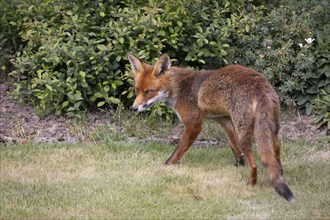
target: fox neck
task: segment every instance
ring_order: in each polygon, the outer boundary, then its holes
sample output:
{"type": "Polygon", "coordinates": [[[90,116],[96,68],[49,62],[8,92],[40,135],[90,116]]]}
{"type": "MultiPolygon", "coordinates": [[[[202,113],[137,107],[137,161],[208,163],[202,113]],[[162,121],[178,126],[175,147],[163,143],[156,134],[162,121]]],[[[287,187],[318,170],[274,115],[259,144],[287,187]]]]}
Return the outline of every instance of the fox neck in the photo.
{"type": "Polygon", "coordinates": [[[166,99],[166,102],[167,106],[175,110],[175,104],[177,101],[177,99],[181,97],[185,99],[196,99],[197,101],[197,95],[200,85],[196,79],[196,78],[198,71],[189,68],[185,68],[175,67],[175,66],[170,68],[166,74],[167,76],[165,80],[163,82],[163,90],[161,91],[165,91],[168,95],[166,99]]]}
{"type": "Polygon", "coordinates": [[[173,94],[174,90],[171,83],[172,79],[171,73],[167,75],[166,75],[162,81],[162,89],[160,89],[161,96],[158,101],[161,102],[166,103],[167,106],[171,108],[173,108],[173,105],[175,102],[173,94]]]}

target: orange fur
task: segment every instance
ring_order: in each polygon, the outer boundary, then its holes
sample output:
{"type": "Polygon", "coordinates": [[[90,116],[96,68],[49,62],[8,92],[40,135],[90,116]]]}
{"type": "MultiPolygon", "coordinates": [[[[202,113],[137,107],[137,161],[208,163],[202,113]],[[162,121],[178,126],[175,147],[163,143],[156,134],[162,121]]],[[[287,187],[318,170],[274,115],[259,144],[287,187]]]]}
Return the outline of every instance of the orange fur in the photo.
{"type": "Polygon", "coordinates": [[[164,53],[153,66],[144,63],[132,54],[128,54],[128,58],[132,66],[132,70],[134,74],[136,98],[133,106],[133,110],[143,111],[157,101],[167,102],[168,106],[174,109],[184,126],[184,131],[176,148],[170,157],[166,160],[166,164],[176,164],[193,143],[201,131],[203,118],[207,118],[217,121],[224,129],[238,165],[244,165],[244,156],[246,157],[250,170],[249,184],[254,185],[257,181],[257,167],[252,152],[252,143],[255,136],[262,162],[266,168],[277,192],[288,201],[293,201],[293,194],[283,179],[282,175],[283,171],[280,159],[280,148],[278,138],[278,134],[280,127],[280,110],[279,99],[275,91],[265,77],[260,73],[252,69],[238,65],[232,65],[216,70],[208,70],[196,71],[187,68],[171,67],[170,58],[164,53]]]}

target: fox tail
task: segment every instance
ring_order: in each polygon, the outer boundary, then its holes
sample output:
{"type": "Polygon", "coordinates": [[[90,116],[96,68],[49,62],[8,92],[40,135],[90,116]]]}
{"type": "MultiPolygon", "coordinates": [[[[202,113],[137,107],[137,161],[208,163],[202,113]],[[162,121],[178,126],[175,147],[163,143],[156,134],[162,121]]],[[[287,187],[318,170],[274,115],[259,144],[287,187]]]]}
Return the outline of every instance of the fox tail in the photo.
{"type": "Polygon", "coordinates": [[[278,194],[289,202],[294,202],[294,196],[292,192],[283,178],[283,172],[281,163],[280,158],[280,148],[278,139],[278,135],[280,127],[279,116],[280,108],[278,102],[278,98],[274,96],[272,98],[269,93],[258,100],[258,103],[255,117],[255,126],[254,126],[257,144],[259,153],[263,164],[266,168],[274,187],[278,194]]]}

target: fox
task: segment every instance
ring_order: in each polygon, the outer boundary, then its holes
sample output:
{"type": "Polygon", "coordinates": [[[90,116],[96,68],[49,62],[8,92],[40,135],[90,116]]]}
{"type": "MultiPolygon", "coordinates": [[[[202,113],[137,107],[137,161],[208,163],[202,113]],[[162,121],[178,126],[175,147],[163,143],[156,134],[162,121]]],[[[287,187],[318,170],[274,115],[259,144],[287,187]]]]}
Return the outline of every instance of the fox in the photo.
{"type": "Polygon", "coordinates": [[[255,140],[262,163],[266,169],[274,187],[278,194],[290,203],[294,201],[294,196],[291,190],[283,178],[283,170],[280,155],[280,145],[278,136],[280,128],[280,102],[277,93],[263,74],[253,69],[237,64],[229,65],[216,70],[195,70],[191,68],[172,66],[170,58],[166,53],[161,55],[154,65],[147,64],[131,53],[127,53],[128,58],[134,78],[134,89],[136,97],[132,107],[134,111],[142,112],[157,102],[163,102],[174,111],[183,125],[183,132],[174,151],[165,162],[165,165],[176,164],[191,146],[201,131],[203,119],[210,119],[219,123],[226,135],[235,158],[235,164],[244,166],[246,157],[249,169],[249,185],[254,186],[257,182],[257,166],[252,151],[253,140],[255,140]]]}

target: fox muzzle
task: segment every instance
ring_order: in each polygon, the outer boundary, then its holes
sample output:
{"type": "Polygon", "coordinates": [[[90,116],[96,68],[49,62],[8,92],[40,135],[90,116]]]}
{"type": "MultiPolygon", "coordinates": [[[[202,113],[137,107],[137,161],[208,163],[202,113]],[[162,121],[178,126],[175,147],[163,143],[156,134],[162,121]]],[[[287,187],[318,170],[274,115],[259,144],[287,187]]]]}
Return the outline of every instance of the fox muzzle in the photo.
{"type": "Polygon", "coordinates": [[[142,104],[138,106],[133,105],[132,108],[134,111],[141,112],[145,110],[154,103],[147,104],[149,103],[144,103],[146,104],[142,104]]]}
{"type": "Polygon", "coordinates": [[[167,99],[169,95],[168,92],[164,91],[160,91],[157,96],[154,97],[149,100],[145,103],[138,105],[133,104],[132,108],[134,111],[141,112],[145,110],[152,105],[158,101],[163,102],[165,102],[167,99]]]}

